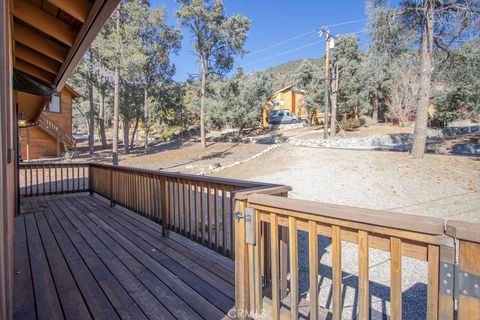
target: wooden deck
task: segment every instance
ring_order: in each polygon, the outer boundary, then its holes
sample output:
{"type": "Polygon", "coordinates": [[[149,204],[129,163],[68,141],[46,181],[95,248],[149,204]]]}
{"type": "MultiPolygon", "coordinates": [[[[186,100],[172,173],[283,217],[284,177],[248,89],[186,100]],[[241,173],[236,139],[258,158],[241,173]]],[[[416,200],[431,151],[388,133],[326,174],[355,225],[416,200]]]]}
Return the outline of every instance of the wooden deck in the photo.
{"type": "Polygon", "coordinates": [[[223,319],[234,305],[234,268],[233,261],[187,239],[172,233],[166,238],[162,237],[160,225],[120,207],[111,208],[104,200],[84,193],[79,194],[50,196],[29,198],[22,203],[23,214],[15,218],[14,301],[14,318],[21,319],[223,319]]]}

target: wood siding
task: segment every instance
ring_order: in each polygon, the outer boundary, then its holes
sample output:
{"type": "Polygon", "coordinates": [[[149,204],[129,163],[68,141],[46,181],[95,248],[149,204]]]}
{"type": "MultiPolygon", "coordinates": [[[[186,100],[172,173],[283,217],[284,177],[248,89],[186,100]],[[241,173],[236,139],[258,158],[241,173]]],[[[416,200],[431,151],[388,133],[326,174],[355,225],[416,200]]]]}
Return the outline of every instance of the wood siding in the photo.
{"type": "MultiPolygon", "coordinates": [[[[26,128],[20,129],[19,136],[22,160],[30,160],[42,158],[55,157],[57,156],[57,144],[56,137],[54,137],[37,126],[26,128]]],[[[45,115],[50,119],[62,130],[67,133],[71,134],[72,130],[72,104],[73,94],[71,90],[66,87],[61,91],[60,104],[61,104],[59,113],[44,111],[45,115]]],[[[60,143],[60,152],[64,152],[64,147],[62,143],[60,143]]]]}

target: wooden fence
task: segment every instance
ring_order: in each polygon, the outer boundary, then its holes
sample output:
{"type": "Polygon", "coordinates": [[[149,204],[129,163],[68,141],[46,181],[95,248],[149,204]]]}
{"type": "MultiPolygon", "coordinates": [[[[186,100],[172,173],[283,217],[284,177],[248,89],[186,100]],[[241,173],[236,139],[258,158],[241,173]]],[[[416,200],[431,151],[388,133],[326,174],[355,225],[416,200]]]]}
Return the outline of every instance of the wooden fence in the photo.
{"type": "Polygon", "coordinates": [[[342,319],[342,241],[356,245],[358,254],[357,319],[369,319],[371,307],[369,284],[373,280],[369,277],[371,248],[382,250],[390,253],[390,319],[402,319],[402,257],[408,257],[424,261],[428,264],[428,275],[426,305],[426,319],[455,319],[455,300],[458,301],[458,319],[480,319],[480,225],[452,221],[446,222],[441,219],[333,205],[258,194],[254,194],[237,198],[237,206],[247,218],[236,222],[236,309],[243,312],[237,316],[279,319],[296,319],[304,317],[310,319],[329,318],[342,319]],[[332,308],[326,309],[318,307],[318,275],[319,266],[318,243],[319,236],[331,238],[331,288],[332,308]],[[308,241],[308,266],[309,300],[299,296],[299,256],[298,231],[306,232],[308,241]],[[460,264],[454,264],[458,257],[460,264]]]}

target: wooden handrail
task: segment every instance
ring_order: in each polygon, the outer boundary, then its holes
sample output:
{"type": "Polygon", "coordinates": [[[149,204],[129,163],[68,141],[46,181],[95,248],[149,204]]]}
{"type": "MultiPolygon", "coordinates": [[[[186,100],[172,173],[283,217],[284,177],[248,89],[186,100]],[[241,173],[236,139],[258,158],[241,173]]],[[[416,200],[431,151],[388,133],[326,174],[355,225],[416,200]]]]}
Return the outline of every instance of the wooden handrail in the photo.
{"type": "Polygon", "coordinates": [[[258,182],[243,180],[226,178],[222,178],[210,176],[199,175],[180,173],[169,172],[151,169],[131,167],[125,166],[115,166],[108,164],[95,163],[91,163],[90,166],[100,168],[113,169],[117,171],[126,171],[134,173],[143,173],[152,174],[158,176],[185,179],[189,179],[207,183],[211,183],[226,184],[239,187],[240,188],[267,187],[276,187],[282,185],[275,184],[258,182]]]}
{"type": "MultiPolygon", "coordinates": [[[[370,248],[390,252],[390,315],[392,319],[402,319],[402,256],[427,261],[428,271],[426,318],[431,319],[453,319],[456,304],[460,315],[466,319],[472,316],[471,310],[480,308],[480,297],[471,298],[475,293],[460,290],[460,297],[453,295],[453,288],[448,292],[440,269],[450,268],[458,258],[460,271],[472,274],[472,279],[480,279],[480,225],[459,221],[447,221],[443,219],[315,202],[275,196],[260,192],[243,195],[237,199],[237,207],[244,213],[254,211],[251,230],[242,222],[236,223],[238,238],[236,242],[237,259],[236,264],[236,310],[242,310],[243,314],[258,315],[274,319],[286,318],[297,319],[299,315],[299,274],[303,270],[298,268],[299,254],[306,249],[300,248],[297,239],[298,231],[305,231],[308,235],[308,252],[308,269],[310,301],[301,303],[305,312],[305,304],[309,305],[309,319],[316,319],[329,315],[336,319],[342,318],[343,303],[342,288],[343,282],[342,259],[342,242],[348,242],[358,247],[358,318],[368,320],[370,311],[369,270],[370,248]],[[333,306],[331,310],[320,309],[316,302],[318,297],[318,270],[319,262],[317,237],[331,238],[332,283],[331,292],[333,306]],[[253,233],[254,243],[247,243],[243,233],[253,233]],[[455,250],[455,242],[459,243],[459,252],[455,250]],[[289,256],[281,249],[288,247],[289,256]]],[[[443,271],[443,277],[448,277],[448,272],[443,271]]]]}
{"type": "Polygon", "coordinates": [[[39,127],[46,131],[48,133],[55,138],[59,138],[61,142],[67,146],[72,149],[76,147],[76,142],[73,136],[72,135],[67,133],[61,129],[49,118],[43,113],[42,112],[38,120],[39,127]]]}
{"type": "Polygon", "coordinates": [[[249,204],[255,207],[259,207],[266,206],[273,209],[274,208],[284,210],[286,216],[294,215],[298,216],[301,214],[309,214],[328,218],[337,219],[383,227],[399,229],[433,235],[443,235],[445,223],[443,219],[410,214],[406,214],[394,212],[339,205],[296,199],[275,197],[270,195],[256,193],[248,197],[249,204]]]}

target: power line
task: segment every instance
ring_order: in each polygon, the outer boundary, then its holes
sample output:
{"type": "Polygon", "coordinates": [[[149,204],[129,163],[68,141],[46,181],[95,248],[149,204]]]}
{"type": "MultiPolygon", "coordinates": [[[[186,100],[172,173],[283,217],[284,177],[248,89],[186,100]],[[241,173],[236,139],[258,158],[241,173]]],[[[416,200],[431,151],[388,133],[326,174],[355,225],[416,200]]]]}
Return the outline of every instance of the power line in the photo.
{"type": "Polygon", "coordinates": [[[263,59],[258,60],[248,63],[242,65],[239,67],[243,67],[255,64],[273,59],[274,58],[288,54],[305,48],[313,46],[322,42],[317,40],[317,41],[307,44],[303,46],[299,47],[286,51],[280,53],[263,59]]]}
{"type": "MultiPolygon", "coordinates": [[[[285,40],[256,51],[246,54],[244,57],[252,56],[269,50],[280,46],[300,38],[318,31],[318,29],[315,29],[308,31],[285,40]]],[[[359,20],[354,20],[342,22],[334,24],[328,25],[328,27],[332,27],[346,25],[361,22],[367,21],[367,19],[357,19],[359,20]]]]}
{"type": "MultiPolygon", "coordinates": [[[[257,60],[242,65],[239,67],[244,67],[248,66],[262,62],[270,60],[274,58],[288,54],[308,47],[315,46],[313,45],[318,44],[322,41],[315,41],[299,47],[285,51],[275,55],[257,60]]],[[[362,30],[358,30],[360,31],[351,32],[343,34],[335,35],[338,36],[342,36],[352,34],[358,34],[366,32],[362,30]]]]}
{"type": "Polygon", "coordinates": [[[264,52],[282,45],[305,36],[316,32],[317,30],[318,29],[314,29],[309,31],[293,37],[278,43],[259,50],[252,53],[246,54],[244,57],[252,56],[264,52]]]}

